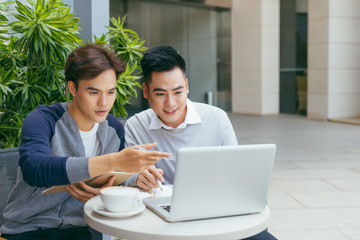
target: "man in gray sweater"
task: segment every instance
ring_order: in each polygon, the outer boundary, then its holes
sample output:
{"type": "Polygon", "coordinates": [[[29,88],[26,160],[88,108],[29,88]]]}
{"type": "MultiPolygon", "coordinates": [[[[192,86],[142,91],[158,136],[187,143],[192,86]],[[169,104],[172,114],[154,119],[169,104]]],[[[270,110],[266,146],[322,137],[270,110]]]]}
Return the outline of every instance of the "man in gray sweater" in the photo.
{"type": "MultiPolygon", "coordinates": [[[[71,185],[67,188],[67,192],[47,194],[41,194],[45,189],[54,185],[72,184],[110,171],[139,172],[144,170],[151,166],[162,157],[170,157],[168,153],[139,151],[134,148],[124,148],[124,129],[119,120],[109,113],[114,103],[116,96],[116,82],[119,75],[124,69],[124,65],[114,53],[101,46],[94,44],[89,44],[76,49],[69,55],[65,67],[65,77],[68,83],[69,90],[74,99],[70,102],[58,103],[47,106],[43,105],[38,107],[24,119],[21,135],[19,169],[16,183],[9,197],[8,204],[3,213],[4,223],[0,229],[2,236],[9,240],[30,239],[67,239],[90,240],[91,236],[83,218],[83,210],[84,202],[99,193],[100,189],[92,188],[81,182],[82,191],[71,185]]],[[[152,149],[157,143],[140,145],[140,147],[152,149]]],[[[112,177],[105,186],[111,186],[114,180],[112,177]]]]}
{"type": "MultiPolygon", "coordinates": [[[[141,65],[144,77],[143,90],[143,95],[148,101],[151,108],[135,115],[128,120],[125,125],[125,138],[127,147],[149,142],[157,142],[156,150],[171,153],[172,157],[162,159],[155,164],[155,166],[135,175],[126,181],[126,185],[137,186],[146,189],[158,188],[157,179],[166,184],[172,184],[174,179],[176,157],[178,149],[184,147],[237,145],[237,139],[230,121],[226,113],[222,110],[216,107],[201,103],[191,102],[187,97],[189,92],[188,81],[186,74],[185,61],[176,50],[169,46],[159,46],[149,50],[141,61],[141,65]]],[[[277,240],[266,230],[257,235],[249,238],[246,240],[277,240]]]]}

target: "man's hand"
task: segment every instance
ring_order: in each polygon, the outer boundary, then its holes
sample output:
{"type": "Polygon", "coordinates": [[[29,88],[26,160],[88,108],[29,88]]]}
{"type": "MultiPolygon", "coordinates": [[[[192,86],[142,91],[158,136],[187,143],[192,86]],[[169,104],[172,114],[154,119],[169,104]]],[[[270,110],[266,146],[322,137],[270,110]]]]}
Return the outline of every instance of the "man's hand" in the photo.
{"type": "Polygon", "coordinates": [[[171,157],[171,154],[169,153],[157,151],[146,151],[137,149],[136,147],[143,148],[149,150],[153,148],[158,144],[152,143],[150,144],[145,144],[129,147],[124,149],[119,152],[93,157],[89,158],[89,167],[90,175],[93,177],[109,171],[119,171],[132,173],[137,172],[141,172],[149,168],[162,158],[166,158],[171,157]]]}
{"type": "Polygon", "coordinates": [[[139,174],[137,180],[137,185],[142,188],[146,190],[148,190],[159,187],[157,181],[158,178],[160,182],[162,182],[164,181],[162,174],[163,174],[163,170],[158,168],[159,169],[153,168],[155,167],[150,167],[150,168],[140,173],[139,174]]]}
{"type": "Polygon", "coordinates": [[[123,150],[118,153],[118,157],[119,163],[121,160],[122,168],[118,171],[131,172],[141,172],[147,169],[152,166],[158,161],[163,158],[171,157],[171,154],[163,152],[155,151],[148,151],[140,150],[135,147],[150,149],[156,146],[156,144],[145,144],[143,145],[139,145],[123,149],[123,150]]]}
{"type": "Polygon", "coordinates": [[[113,185],[115,178],[115,176],[111,176],[106,184],[105,184],[100,188],[94,188],[89,186],[82,182],[80,182],[80,187],[83,189],[80,189],[76,187],[72,184],[65,189],[69,192],[69,193],[71,196],[84,203],[85,203],[92,198],[100,194],[100,190],[106,187],[114,186],[113,185]]]}

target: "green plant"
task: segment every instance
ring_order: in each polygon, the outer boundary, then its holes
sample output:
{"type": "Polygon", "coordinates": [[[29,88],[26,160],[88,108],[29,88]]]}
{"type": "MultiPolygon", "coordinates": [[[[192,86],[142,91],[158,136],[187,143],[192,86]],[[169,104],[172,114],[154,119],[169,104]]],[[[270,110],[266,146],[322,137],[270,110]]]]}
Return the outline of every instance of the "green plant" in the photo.
{"type": "MultiPolygon", "coordinates": [[[[17,147],[20,143],[20,130],[24,118],[40,104],[51,104],[55,102],[70,101],[64,78],[64,64],[69,53],[76,47],[83,43],[79,36],[78,30],[81,29],[77,18],[70,12],[70,8],[60,0],[28,0],[26,5],[18,1],[14,3],[15,9],[10,8],[6,3],[0,3],[0,130],[0,148],[17,147]],[[12,15],[17,19],[13,22],[9,22],[7,16],[12,15]]],[[[125,18],[111,19],[113,26],[108,28],[109,32],[99,38],[95,38],[97,43],[109,44],[126,63],[126,70],[120,76],[117,82],[117,98],[111,113],[118,117],[126,117],[127,113],[124,107],[129,101],[131,96],[136,96],[136,87],[141,87],[137,81],[140,77],[139,62],[142,56],[142,52],[146,50],[137,34],[133,31],[123,27],[125,18]]]]}
{"type": "Polygon", "coordinates": [[[109,32],[100,38],[95,38],[95,42],[104,44],[109,43],[116,53],[126,64],[126,69],[119,77],[117,84],[117,95],[112,112],[116,116],[120,116],[127,117],[127,112],[123,105],[129,104],[131,96],[137,97],[136,87],[142,88],[138,81],[137,81],[140,77],[141,72],[140,61],[142,57],[142,53],[148,49],[144,45],[145,40],[141,40],[136,32],[130,29],[124,28],[124,24],[126,19],[126,15],[122,20],[120,17],[118,19],[112,18],[110,19],[113,26],[108,28],[109,32]]]}
{"type": "Polygon", "coordinates": [[[6,5],[10,3],[4,3],[0,5],[0,40],[4,40],[8,39],[6,37],[1,35],[1,34],[5,34],[7,30],[3,29],[5,27],[8,20],[6,16],[5,15],[5,14],[9,9],[6,5]]]}

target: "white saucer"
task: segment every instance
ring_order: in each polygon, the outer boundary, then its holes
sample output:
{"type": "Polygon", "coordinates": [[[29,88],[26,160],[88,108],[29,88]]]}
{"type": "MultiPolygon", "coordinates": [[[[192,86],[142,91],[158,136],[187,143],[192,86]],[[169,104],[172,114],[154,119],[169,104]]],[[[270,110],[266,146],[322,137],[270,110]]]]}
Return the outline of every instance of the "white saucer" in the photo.
{"type": "Polygon", "coordinates": [[[146,208],[144,204],[141,202],[134,210],[127,212],[119,213],[115,212],[111,212],[106,209],[103,205],[102,202],[99,202],[93,205],[93,207],[94,211],[101,215],[114,218],[123,218],[135,215],[141,212],[146,208]]]}

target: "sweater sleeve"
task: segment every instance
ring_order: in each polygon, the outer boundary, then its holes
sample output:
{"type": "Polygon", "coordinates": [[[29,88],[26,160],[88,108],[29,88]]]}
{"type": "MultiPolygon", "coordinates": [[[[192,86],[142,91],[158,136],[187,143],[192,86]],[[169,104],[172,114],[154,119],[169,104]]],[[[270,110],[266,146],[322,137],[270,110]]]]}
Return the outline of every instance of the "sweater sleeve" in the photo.
{"type": "Polygon", "coordinates": [[[57,111],[51,112],[50,115],[42,111],[38,108],[26,117],[23,123],[21,133],[21,144],[19,148],[20,156],[19,165],[21,169],[24,180],[31,186],[38,187],[50,187],[54,185],[70,184],[66,171],[66,167],[67,157],[61,157],[52,155],[51,153],[50,138],[54,135],[55,127],[55,121],[54,114],[62,114],[61,110],[58,105],[57,111]]]}

